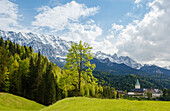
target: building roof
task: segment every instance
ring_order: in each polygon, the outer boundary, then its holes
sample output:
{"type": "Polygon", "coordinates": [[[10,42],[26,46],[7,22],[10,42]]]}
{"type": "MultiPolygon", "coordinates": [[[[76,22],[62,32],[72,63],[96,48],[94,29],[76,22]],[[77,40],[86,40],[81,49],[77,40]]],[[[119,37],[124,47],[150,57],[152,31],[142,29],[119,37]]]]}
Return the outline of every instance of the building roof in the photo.
{"type": "Polygon", "coordinates": [[[146,88],[147,92],[151,92],[153,95],[153,93],[156,94],[163,94],[161,93],[163,92],[158,89],[147,89],[146,88]]]}
{"type": "Polygon", "coordinates": [[[135,85],[140,85],[138,78],[135,85]]]}
{"type": "Polygon", "coordinates": [[[133,89],[129,92],[144,92],[144,89],[133,89]]]}

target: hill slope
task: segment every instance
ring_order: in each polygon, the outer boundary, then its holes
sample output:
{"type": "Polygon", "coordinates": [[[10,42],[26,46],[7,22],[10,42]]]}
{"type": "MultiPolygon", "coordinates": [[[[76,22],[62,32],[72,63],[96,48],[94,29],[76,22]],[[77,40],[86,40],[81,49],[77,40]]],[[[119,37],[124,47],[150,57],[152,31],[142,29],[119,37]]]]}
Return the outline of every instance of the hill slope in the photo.
{"type": "Polygon", "coordinates": [[[7,111],[18,111],[33,110],[39,110],[45,107],[45,106],[42,105],[35,102],[21,97],[6,93],[0,93],[0,110],[7,111]]]}
{"type": "Polygon", "coordinates": [[[124,64],[119,64],[111,62],[110,62],[108,58],[107,58],[102,61],[109,61],[104,63],[103,63],[98,60],[99,59],[93,58],[95,59],[91,60],[91,63],[95,63],[96,66],[95,70],[103,71],[108,72],[112,74],[122,75],[131,74],[136,74],[140,72],[139,70],[135,69],[132,68],[124,64]]]}
{"type": "Polygon", "coordinates": [[[153,74],[157,73],[158,74],[162,74],[170,76],[170,70],[158,67],[158,66],[153,65],[149,66],[150,65],[145,65],[139,69],[142,71],[144,71],[148,73],[153,74]]]}
{"type": "Polygon", "coordinates": [[[103,86],[110,86],[116,88],[118,90],[127,90],[129,91],[134,88],[135,82],[136,84],[136,79],[138,78],[140,82],[141,87],[144,88],[148,88],[159,89],[163,90],[164,88],[168,88],[169,90],[170,86],[170,77],[166,75],[159,74],[151,75],[145,75],[147,74],[143,75],[132,74],[122,75],[116,75],[106,72],[94,70],[93,73],[94,77],[98,79],[98,83],[102,85],[103,86]]]}
{"type": "Polygon", "coordinates": [[[72,97],[74,98],[69,98],[59,101],[53,105],[50,106],[41,110],[42,111],[66,111],[64,110],[71,111],[107,111],[105,110],[110,111],[168,111],[170,108],[170,102],[156,101],[141,101],[131,100],[127,100],[119,99],[121,100],[109,99],[97,99],[93,98],[77,97],[72,97]]]}

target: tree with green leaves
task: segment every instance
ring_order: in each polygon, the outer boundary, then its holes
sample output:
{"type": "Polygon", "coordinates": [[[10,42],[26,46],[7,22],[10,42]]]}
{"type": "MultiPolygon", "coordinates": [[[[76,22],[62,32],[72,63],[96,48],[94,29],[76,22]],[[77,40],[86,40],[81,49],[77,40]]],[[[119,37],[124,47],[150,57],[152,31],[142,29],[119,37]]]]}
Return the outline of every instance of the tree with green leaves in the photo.
{"type": "Polygon", "coordinates": [[[3,86],[5,85],[5,81],[8,74],[8,67],[7,69],[8,62],[8,58],[6,50],[4,47],[0,47],[0,91],[3,91],[3,86]]]}
{"type": "Polygon", "coordinates": [[[78,82],[78,94],[80,97],[81,85],[82,79],[87,80],[85,81],[95,83],[96,81],[96,80],[93,75],[92,72],[94,70],[95,66],[95,64],[91,64],[90,61],[91,60],[93,59],[93,56],[91,52],[92,47],[87,43],[82,44],[82,41],[80,41],[79,44],[75,43],[72,42],[71,45],[71,49],[70,47],[69,52],[67,56],[65,67],[66,72],[68,75],[68,73],[72,75],[73,77],[75,77],[70,79],[74,79],[76,80],[72,82],[78,81],[76,82],[78,82]]]}
{"type": "Polygon", "coordinates": [[[118,91],[117,93],[117,99],[121,98],[120,97],[120,95],[118,91]]]}
{"type": "Polygon", "coordinates": [[[152,97],[152,93],[148,91],[147,93],[147,97],[150,99],[152,97]]]}
{"type": "Polygon", "coordinates": [[[168,95],[168,91],[167,88],[164,88],[163,91],[163,97],[166,97],[168,95]]]}

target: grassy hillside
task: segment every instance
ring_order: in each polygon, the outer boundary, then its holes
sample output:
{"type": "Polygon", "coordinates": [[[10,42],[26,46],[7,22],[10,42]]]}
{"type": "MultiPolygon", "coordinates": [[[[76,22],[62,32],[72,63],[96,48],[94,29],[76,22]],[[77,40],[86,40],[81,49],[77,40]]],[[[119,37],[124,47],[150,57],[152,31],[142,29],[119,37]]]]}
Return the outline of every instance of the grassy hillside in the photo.
{"type": "Polygon", "coordinates": [[[127,100],[119,99],[121,100],[109,99],[98,99],[92,98],[78,97],[75,97],[71,98],[67,98],[57,102],[57,103],[54,104],[41,110],[42,111],[168,111],[170,108],[170,102],[158,101],[141,101],[131,100],[127,100]]]}
{"type": "Polygon", "coordinates": [[[45,107],[45,106],[42,105],[35,102],[21,97],[6,93],[0,93],[0,110],[5,111],[19,111],[34,110],[39,110],[45,107]]]}

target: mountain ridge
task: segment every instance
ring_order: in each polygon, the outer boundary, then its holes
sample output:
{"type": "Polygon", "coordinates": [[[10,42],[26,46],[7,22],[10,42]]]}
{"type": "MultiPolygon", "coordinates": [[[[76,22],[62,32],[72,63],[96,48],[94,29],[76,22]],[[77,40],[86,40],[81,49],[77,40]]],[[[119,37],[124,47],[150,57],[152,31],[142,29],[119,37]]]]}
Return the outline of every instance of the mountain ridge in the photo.
{"type": "Polygon", "coordinates": [[[110,62],[119,64],[123,64],[122,63],[128,66],[136,69],[139,69],[143,66],[139,63],[138,63],[134,60],[127,56],[119,56],[115,53],[114,55],[104,53],[100,51],[97,51],[95,54],[95,56],[99,61],[104,63],[106,61],[102,61],[107,58],[108,58],[110,62]]]}
{"type": "MultiPolygon", "coordinates": [[[[25,33],[9,31],[4,31],[0,30],[0,36],[5,40],[9,39],[8,38],[12,41],[21,45],[31,46],[34,50],[35,52],[39,52],[39,51],[45,56],[49,58],[49,60],[53,61],[53,62],[58,64],[61,67],[63,67],[65,62],[66,55],[68,54],[68,51],[71,45],[71,41],[68,41],[64,40],[57,36],[51,35],[44,35],[36,34],[29,32],[30,33],[25,33]]],[[[103,62],[102,59],[103,58],[109,58],[110,61],[115,63],[120,64],[124,63],[124,64],[133,68],[139,69],[141,66],[142,65],[138,63],[132,59],[126,56],[125,57],[123,56],[118,57],[117,54],[112,55],[103,53],[104,52],[99,51],[95,53],[94,52],[95,57],[101,61],[99,62],[103,62]]]]}
{"type": "MultiPolygon", "coordinates": [[[[27,33],[16,32],[12,31],[4,31],[0,30],[0,37],[1,37],[5,40],[9,39],[12,41],[21,45],[31,46],[35,52],[41,52],[41,54],[49,58],[49,60],[55,63],[60,67],[63,67],[65,63],[66,56],[68,53],[68,51],[71,46],[71,41],[67,41],[57,36],[51,35],[45,35],[35,34],[31,32],[27,33]]],[[[119,65],[123,64],[127,66],[127,70],[129,66],[130,67],[134,69],[140,69],[144,67],[146,65],[142,66],[142,65],[131,58],[127,56],[118,56],[116,53],[112,55],[111,54],[107,54],[100,51],[95,52],[97,53],[93,53],[96,59],[100,62],[109,67],[112,67],[114,64],[116,68],[119,65]]],[[[157,73],[166,72],[166,73],[168,72],[163,70],[166,68],[161,68],[160,71],[154,72],[157,73]]],[[[167,69],[169,74],[167,75],[170,75],[170,70],[167,69]]],[[[144,71],[149,72],[151,71],[145,70],[141,70],[144,71]]],[[[151,67],[150,70],[153,70],[151,67]]],[[[123,68],[122,70],[124,70],[123,68]]],[[[129,73],[128,71],[127,73],[129,73]]]]}

